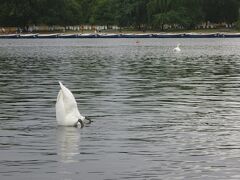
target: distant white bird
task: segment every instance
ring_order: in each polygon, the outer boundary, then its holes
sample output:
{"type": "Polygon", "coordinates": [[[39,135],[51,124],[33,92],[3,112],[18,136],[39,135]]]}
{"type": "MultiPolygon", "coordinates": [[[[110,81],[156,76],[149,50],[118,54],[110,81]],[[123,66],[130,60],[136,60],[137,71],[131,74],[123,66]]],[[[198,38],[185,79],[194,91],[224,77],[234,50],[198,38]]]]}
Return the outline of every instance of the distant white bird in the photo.
{"type": "Polygon", "coordinates": [[[82,128],[84,125],[84,123],[89,123],[92,121],[87,117],[85,117],[81,115],[78,109],[76,101],[73,95],[69,89],[64,86],[60,81],[59,83],[61,88],[58,94],[56,105],[56,119],[58,124],[62,126],[76,126],[81,125],[82,128]]]}
{"type": "Polygon", "coordinates": [[[172,50],[175,52],[180,52],[181,50],[179,46],[181,45],[179,44],[178,43],[177,47],[176,47],[172,50]]]}

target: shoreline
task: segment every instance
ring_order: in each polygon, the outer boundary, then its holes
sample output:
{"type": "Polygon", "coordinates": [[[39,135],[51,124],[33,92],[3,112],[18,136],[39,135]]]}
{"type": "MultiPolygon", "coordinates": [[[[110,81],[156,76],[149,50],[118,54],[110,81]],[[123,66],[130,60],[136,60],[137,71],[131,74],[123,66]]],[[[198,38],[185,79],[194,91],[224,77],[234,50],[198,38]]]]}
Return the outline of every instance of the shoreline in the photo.
{"type": "Polygon", "coordinates": [[[132,33],[134,32],[129,33],[123,32],[125,33],[70,33],[66,32],[68,33],[31,33],[11,34],[0,34],[0,39],[31,39],[52,38],[102,38],[240,38],[240,33],[238,32],[211,32],[213,33],[205,32],[185,32],[179,33],[181,32],[176,32],[148,33],[144,33],[140,32],[132,33]]]}
{"type": "Polygon", "coordinates": [[[63,34],[95,34],[93,33],[102,34],[132,34],[130,33],[139,34],[157,34],[155,33],[161,34],[170,33],[175,34],[180,33],[184,34],[189,33],[231,33],[240,33],[240,29],[220,28],[215,28],[211,29],[188,29],[190,30],[183,29],[167,30],[163,31],[155,30],[145,30],[147,31],[132,29],[112,30],[113,29],[97,31],[93,30],[80,30],[76,31],[72,30],[60,31],[62,30],[44,31],[37,31],[21,32],[21,33],[14,31],[6,31],[4,32],[0,31],[0,35],[15,34],[56,34],[54,33],[63,34]]]}

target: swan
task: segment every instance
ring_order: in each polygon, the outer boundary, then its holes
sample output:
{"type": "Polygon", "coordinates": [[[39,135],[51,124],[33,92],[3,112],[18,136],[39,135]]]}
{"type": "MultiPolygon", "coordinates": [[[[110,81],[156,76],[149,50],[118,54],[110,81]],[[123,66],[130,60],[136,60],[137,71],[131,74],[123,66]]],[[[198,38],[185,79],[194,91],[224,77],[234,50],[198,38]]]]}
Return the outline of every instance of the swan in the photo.
{"type": "Polygon", "coordinates": [[[64,86],[60,81],[59,83],[61,88],[58,94],[56,104],[56,118],[58,125],[65,126],[73,126],[78,127],[80,124],[82,129],[83,126],[84,128],[84,123],[91,123],[91,122],[90,118],[82,116],[79,111],[77,105],[77,103],[73,95],[69,89],[64,86]]]}
{"type": "Polygon", "coordinates": [[[178,44],[177,47],[176,47],[172,50],[175,52],[180,52],[182,50],[179,48],[180,44],[178,44]]]}

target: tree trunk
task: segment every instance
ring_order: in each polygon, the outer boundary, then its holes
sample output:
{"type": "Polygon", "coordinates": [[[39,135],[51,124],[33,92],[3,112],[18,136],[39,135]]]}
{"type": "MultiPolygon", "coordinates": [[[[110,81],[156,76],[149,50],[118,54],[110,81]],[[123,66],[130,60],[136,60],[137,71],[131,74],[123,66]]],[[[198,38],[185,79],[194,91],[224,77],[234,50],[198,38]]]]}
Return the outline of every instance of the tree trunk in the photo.
{"type": "Polygon", "coordinates": [[[162,22],[161,26],[161,30],[164,31],[164,24],[162,22]]]}

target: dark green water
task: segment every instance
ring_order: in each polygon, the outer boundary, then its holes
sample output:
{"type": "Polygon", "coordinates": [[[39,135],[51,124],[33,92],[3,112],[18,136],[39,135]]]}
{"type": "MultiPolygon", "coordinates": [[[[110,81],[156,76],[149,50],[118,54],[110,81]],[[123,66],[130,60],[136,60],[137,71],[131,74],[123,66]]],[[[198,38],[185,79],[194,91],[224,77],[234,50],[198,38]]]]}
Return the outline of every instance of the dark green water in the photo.
{"type": "Polygon", "coordinates": [[[103,179],[108,180],[129,179],[145,180],[205,179],[239,179],[240,155],[240,39],[141,39],[138,44],[135,39],[76,39],[70,40],[62,39],[42,40],[38,39],[24,40],[0,40],[0,179],[16,179],[20,180],[31,179],[62,179],[66,180],[81,179],[103,179]],[[94,123],[82,129],[57,127],[55,116],[55,103],[59,87],[59,80],[72,91],[76,98],[81,113],[92,117],[94,123]],[[181,53],[173,53],[172,49],[179,43],[183,44],[181,53]]]}

